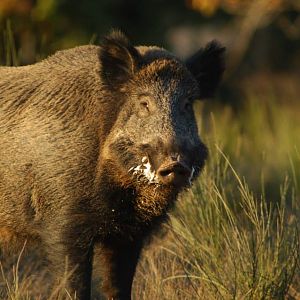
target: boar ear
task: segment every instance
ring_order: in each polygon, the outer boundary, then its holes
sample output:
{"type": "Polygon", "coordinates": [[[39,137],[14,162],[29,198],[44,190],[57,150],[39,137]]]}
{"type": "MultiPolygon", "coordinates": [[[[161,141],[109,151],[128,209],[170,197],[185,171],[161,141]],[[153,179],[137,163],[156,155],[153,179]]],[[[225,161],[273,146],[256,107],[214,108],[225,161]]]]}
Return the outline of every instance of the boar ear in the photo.
{"type": "Polygon", "coordinates": [[[109,85],[113,87],[117,87],[125,82],[131,78],[137,69],[141,58],[139,52],[131,44],[128,39],[124,34],[119,31],[112,31],[111,34],[104,38],[101,48],[100,53],[100,59],[102,67],[101,76],[104,83],[109,85]]]}
{"type": "Polygon", "coordinates": [[[208,98],[213,96],[217,87],[221,80],[221,78],[225,68],[224,63],[224,56],[225,48],[220,45],[217,41],[213,41],[208,43],[204,49],[199,50],[192,56],[186,61],[186,66],[194,76],[198,82],[200,91],[200,98],[208,98]]]}

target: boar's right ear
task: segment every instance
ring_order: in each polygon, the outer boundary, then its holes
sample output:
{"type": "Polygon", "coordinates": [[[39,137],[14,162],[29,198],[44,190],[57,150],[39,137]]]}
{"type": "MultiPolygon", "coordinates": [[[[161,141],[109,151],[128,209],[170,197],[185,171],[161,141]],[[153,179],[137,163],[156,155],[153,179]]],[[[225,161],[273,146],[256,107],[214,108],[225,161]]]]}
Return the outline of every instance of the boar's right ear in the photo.
{"type": "Polygon", "coordinates": [[[199,50],[192,56],[186,61],[186,66],[194,76],[198,82],[200,93],[199,98],[208,98],[213,96],[217,87],[220,82],[225,68],[224,57],[225,47],[221,46],[217,41],[213,41],[208,43],[205,48],[199,50]]]}
{"type": "Polygon", "coordinates": [[[101,48],[100,53],[100,59],[102,67],[101,74],[102,79],[104,84],[108,85],[114,89],[118,89],[123,84],[131,78],[137,69],[140,62],[141,58],[139,53],[134,46],[132,46],[127,37],[119,31],[113,31],[111,34],[104,38],[101,48]]]}

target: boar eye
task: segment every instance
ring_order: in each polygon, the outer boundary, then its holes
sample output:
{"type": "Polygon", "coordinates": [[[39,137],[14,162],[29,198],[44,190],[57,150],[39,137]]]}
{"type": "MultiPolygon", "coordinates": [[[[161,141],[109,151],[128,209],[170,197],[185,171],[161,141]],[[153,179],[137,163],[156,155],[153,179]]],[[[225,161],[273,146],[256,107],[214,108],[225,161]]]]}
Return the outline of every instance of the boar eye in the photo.
{"type": "Polygon", "coordinates": [[[145,110],[149,111],[149,105],[148,101],[144,100],[140,101],[140,107],[145,110]]]}
{"type": "Polygon", "coordinates": [[[150,113],[150,104],[149,97],[147,96],[142,95],[139,100],[139,114],[141,117],[145,117],[149,115],[150,113]]]}

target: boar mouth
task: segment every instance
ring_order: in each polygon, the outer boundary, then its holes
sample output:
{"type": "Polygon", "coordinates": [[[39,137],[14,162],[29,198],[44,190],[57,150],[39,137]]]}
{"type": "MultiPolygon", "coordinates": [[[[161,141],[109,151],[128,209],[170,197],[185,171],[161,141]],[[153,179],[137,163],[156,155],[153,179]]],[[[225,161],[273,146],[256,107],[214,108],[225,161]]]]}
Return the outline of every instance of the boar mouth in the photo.
{"type": "Polygon", "coordinates": [[[156,170],[151,170],[151,165],[149,160],[147,156],[144,156],[142,159],[142,164],[138,165],[135,167],[131,167],[128,172],[132,172],[132,175],[137,177],[138,181],[141,182],[150,184],[154,184],[158,185],[159,183],[159,179],[155,171],[156,170]]]}
{"type": "MultiPolygon", "coordinates": [[[[128,172],[137,178],[138,183],[144,183],[153,184],[157,186],[159,185],[163,185],[165,180],[161,179],[165,177],[169,178],[173,176],[173,172],[175,171],[182,175],[186,178],[185,183],[186,181],[185,187],[187,185],[191,186],[193,177],[194,177],[195,169],[193,166],[190,169],[188,166],[177,163],[173,163],[169,164],[162,169],[164,170],[158,170],[158,172],[152,169],[151,163],[147,156],[142,157],[142,164],[130,168],[128,172]],[[181,174],[181,172],[184,173],[185,174],[181,174]]],[[[184,184],[179,184],[182,186],[184,184]]]]}

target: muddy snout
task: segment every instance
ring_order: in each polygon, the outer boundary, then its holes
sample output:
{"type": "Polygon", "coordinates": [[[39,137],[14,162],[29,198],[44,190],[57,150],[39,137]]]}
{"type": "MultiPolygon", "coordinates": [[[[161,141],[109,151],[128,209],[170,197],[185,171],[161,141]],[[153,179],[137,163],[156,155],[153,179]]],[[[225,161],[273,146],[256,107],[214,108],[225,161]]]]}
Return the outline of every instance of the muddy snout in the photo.
{"type": "Polygon", "coordinates": [[[178,188],[185,186],[190,184],[191,179],[193,175],[193,169],[190,168],[185,162],[181,161],[176,161],[174,162],[166,162],[164,163],[158,168],[157,173],[159,179],[163,184],[176,186],[178,188]]]}

